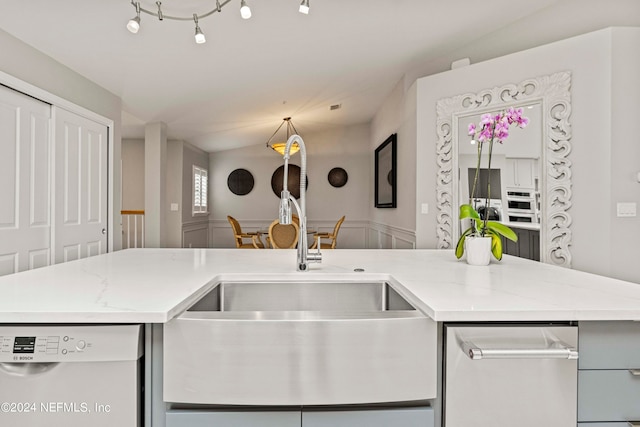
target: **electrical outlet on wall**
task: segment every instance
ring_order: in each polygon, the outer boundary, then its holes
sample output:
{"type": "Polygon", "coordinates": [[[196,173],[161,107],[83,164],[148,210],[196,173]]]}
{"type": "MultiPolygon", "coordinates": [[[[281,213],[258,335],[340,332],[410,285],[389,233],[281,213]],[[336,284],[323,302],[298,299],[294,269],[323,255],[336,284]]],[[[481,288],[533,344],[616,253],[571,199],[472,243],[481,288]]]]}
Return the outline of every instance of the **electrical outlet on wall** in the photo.
{"type": "Polygon", "coordinates": [[[637,204],[634,202],[617,202],[617,217],[636,217],[637,208],[637,204]]]}

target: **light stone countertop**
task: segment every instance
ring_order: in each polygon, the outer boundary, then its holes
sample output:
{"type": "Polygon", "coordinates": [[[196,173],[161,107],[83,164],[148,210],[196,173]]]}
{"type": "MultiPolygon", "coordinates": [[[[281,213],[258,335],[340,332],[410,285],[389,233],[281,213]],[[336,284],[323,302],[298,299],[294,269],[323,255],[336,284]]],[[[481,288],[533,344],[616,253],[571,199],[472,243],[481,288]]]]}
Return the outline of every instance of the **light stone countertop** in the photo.
{"type": "Polygon", "coordinates": [[[469,266],[448,250],[324,250],[322,264],[312,264],[309,272],[296,272],[296,250],[182,249],[130,249],[7,276],[0,277],[0,323],[164,323],[181,313],[220,281],[247,280],[385,280],[419,309],[436,321],[526,321],[581,320],[640,320],[640,285],[505,255],[501,262],[493,262],[487,267],[469,266]],[[363,268],[365,272],[354,272],[355,268],[363,268]]]}

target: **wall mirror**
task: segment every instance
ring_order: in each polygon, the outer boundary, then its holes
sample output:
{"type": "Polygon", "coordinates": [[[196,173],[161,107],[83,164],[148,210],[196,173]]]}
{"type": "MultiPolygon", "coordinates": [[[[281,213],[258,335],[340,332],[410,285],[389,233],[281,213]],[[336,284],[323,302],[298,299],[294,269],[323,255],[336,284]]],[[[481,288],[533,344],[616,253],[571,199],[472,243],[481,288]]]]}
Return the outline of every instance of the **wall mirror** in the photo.
{"type": "Polygon", "coordinates": [[[490,206],[483,208],[496,214],[502,221],[525,230],[539,230],[539,261],[567,267],[571,267],[571,217],[568,211],[571,205],[571,164],[568,158],[571,149],[570,102],[570,71],[529,79],[522,82],[442,99],[437,102],[437,131],[438,135],[437,156],[438,167],[437,184],[437,248],[452,249],[460,233],[458,206],[469,201],[469,168],[474,169],[477,152],[470,146],[467,128],[470,122],[478,123],[481,114],[502,110],[511,106],[524,108],[523,114],[530,119],[529,127],[522,129],[513,129],[504,145],[494,144],[491,174],[486,170],[484,179],[490,179],[492,188],[501,188],[491,195],[490,206]]]}
{"type": "Polygon", "coordinates": [[[392,134],[379,146],[375,149],[375,207],[380,208],[396,208],[397,195],[396,172],[397,161],[396,156],[397,134],[392,134]]]}

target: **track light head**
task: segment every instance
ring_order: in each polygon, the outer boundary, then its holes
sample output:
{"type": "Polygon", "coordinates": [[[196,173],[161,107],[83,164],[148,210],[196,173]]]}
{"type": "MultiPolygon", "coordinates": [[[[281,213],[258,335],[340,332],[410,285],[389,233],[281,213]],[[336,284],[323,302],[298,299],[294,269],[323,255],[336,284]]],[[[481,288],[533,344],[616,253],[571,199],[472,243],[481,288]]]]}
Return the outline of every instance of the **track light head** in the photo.
{"type": "Polygon", "coordinates": [[[134,5],[136,9],[136,16],[128,21],[127,25],[127,29],[132,33],[135,34],[139,31],[141,19],[140,18],[140,3],[138,2],[134,4],[134,5]]]}
{"type": "Polygon", "coordinates": [[[140,18],[141,17],[137,16],[128,21],[127,25],[127,29],[132,33],[135,34],[139,31],[140,27],[140,18]]]}
{"type": "Polygon", "coordinates": [[[201,30],[198,24],[198,19],[197,14],[194,14],[193,17],[195,25],[195,42],[198,44],[202,44],[206,42],[206,38],[204,34],[201,30]]]}
{"type": "Polygon", "coordinates": [[[305,14],[309,14],[309,8],[310,10],[309,1],[311,0],[302,0],[302,1],[299,8],[299,12],[305,14]]]}
{"type": "Polygon", "coordinates": [[[195,40],[197,44],[202,44],[206,42],[206,38],[204,34],[201,30],[199,26],[196,26],[195,31],[195,40]]]}
{"type": "Polygon", "coordinates": [[[241,16],[243,19],[247,19],[251,18],[251,10],[248,5],[247,5],[245,0],[241,0],[241,5],[240,12],[241,16]]]}

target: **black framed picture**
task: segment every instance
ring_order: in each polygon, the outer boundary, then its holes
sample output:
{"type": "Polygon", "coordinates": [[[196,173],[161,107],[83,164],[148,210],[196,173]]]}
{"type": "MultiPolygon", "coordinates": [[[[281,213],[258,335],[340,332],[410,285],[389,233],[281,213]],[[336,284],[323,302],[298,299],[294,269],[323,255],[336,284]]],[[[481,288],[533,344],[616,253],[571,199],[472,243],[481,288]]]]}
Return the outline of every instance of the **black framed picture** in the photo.
{"type": "Polygon", "coordinates": [[[381,145],[376,148],[375,153],[375,208],[396,208],[397,198],[396,170],[397,162],[396,152],[397,140],[397,134],[391,134],[381,145]]]}

